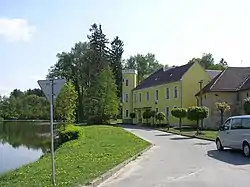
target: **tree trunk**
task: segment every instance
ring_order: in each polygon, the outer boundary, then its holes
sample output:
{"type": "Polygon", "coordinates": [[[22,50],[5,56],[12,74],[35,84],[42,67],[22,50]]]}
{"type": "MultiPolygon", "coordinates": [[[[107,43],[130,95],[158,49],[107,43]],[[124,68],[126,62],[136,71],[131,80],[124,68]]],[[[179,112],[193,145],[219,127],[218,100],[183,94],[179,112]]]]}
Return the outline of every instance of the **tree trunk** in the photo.
{"type": "Polygon", "coordinates": [[[182,118],[179,118],[179,130],[181,133],[182,129],[182,118]]]}
{"type": "Polygon", "coordinates": [[[195,121],[197,122],[197,135],[199,135],[199,120],[195,121]]]}
{"type": "Polygon", "coordinates": [[[221,122],[220,126],[224,125],[223,124],[224,113],[225,112],[221,111],[221,122]]]}

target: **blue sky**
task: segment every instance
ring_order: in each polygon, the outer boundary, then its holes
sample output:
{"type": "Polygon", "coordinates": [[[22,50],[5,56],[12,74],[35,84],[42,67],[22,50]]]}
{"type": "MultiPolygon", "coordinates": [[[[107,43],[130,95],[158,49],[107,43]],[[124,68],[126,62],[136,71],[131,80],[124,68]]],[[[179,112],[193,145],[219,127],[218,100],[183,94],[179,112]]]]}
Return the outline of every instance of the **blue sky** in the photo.
{"type": "Polygon", "coordinates": [[[23,89],[38,87],[37,82],[38,79],[44,79],[50,66],[56,63],[56,53],[63,51],[69,51],[75,42],[87,40],[87,36],[91,24],[95,22],[102,24],[103,30],[109,39],[113,38],[117,35],[124,41],[125,47],[124,58],[137,53],[145,53],[150,52],[156,54],[156,58],[163,64],[178,65],[184,64],[193,57],[199,57],[203,53],[212,53],[217,61],[222,57],[228,62],[230,66],[250,66],[250,8],[250,0],[244,0],[233,1],[223,0],[138,0],[134,1],[130,0],[94,0],[90,1],[78,0],[46,0],[42,1],[24,0],[12,0],[8,1],[4,0],[0,0],[0,94],[7,94],[15,88],[23,89]]]}

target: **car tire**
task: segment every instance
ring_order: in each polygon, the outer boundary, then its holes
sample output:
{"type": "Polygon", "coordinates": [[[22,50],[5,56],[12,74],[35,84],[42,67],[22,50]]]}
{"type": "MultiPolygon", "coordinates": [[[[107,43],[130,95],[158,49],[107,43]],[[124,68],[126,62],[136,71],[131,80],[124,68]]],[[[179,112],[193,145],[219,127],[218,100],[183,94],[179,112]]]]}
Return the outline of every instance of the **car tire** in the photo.
{"type": "Polygon", "coordinates": [[[222,151],[224,150],[224,147],[222,145],[220,140],[218,139],[217,138],[216,143],[217,150],[222,151]]]}
{"type": "Polygon", "coordinates": [[[250,147],[248,143],[246,142],[244,142],[243,145],[243,150],[244,156],[249,157],[250,157],[250,147]]]}

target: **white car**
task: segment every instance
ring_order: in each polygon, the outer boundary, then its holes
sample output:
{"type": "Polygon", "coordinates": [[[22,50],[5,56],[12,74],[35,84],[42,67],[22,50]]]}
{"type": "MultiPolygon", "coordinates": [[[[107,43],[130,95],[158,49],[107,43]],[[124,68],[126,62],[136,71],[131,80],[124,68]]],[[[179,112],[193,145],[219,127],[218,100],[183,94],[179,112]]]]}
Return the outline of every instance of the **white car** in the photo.
{"type": "Polygon", "coordinates": [[[245,156],[250,157],[250,115],[243,115],[241,116],[237,116],[229,117],[225,122],[220,128],[216,139],[216,145],[218,150],[222,151],[225,147],[235,149],[243,150],[245,156]]]}

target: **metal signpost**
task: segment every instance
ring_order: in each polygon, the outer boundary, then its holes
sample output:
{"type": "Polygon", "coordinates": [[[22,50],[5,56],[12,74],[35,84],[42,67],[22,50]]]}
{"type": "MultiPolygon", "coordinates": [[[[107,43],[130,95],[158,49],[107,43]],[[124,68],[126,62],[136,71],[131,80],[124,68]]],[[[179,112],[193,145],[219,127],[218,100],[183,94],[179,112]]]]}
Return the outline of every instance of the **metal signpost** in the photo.
{"type": "Polygon", "coordinates": [[[54,153],[54,136],[53,113],[54,113],[53,110],[54,101],[59,94],[61,89],[65,83],[66,82],[65,79],[51,79],[47,80],[39,80],[38,83],[40,87],[41,88],[50,104],[50,117],[51,135],[51,153],[52,171],[52,185],[55,186],[55,172],[54,153]]]}

